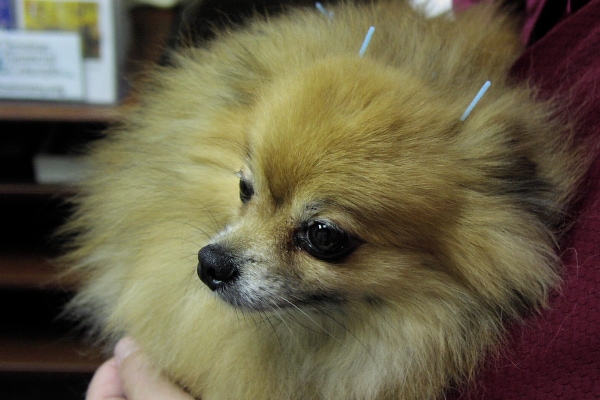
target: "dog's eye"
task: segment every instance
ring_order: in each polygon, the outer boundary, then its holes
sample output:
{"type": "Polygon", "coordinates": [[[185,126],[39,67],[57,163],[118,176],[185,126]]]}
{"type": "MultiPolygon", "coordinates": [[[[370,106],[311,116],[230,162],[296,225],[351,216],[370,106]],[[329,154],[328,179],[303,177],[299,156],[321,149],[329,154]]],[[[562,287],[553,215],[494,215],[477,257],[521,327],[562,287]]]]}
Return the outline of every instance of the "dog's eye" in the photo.
{"type": "Polygon", "coordinates": [[[311,221],[298,230],[295,235],[295,241],[298,246],[316,258],[327,261],[339,261],[352,252],[356,247],[357,241],[340,228],[328,222],[320,221],[311,221]]]}
{"type": "Polygon", "coordinates": [[[242,203],[246,203],[251,199],[254,194],[254,190],[250,182],[245,179],[241,176],[239,183],[239,188],[240,198],[242,202],[242,203]]]}

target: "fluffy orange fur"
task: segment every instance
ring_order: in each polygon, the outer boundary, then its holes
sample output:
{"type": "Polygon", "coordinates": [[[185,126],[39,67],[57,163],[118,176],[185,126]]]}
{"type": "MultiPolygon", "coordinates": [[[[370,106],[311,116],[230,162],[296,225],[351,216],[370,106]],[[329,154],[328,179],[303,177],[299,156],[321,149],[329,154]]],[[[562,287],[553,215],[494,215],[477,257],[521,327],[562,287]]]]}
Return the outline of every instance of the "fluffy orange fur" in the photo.
{"type": "Polygon", "coordinates": [[[176,55],[176,66],[155,71],[137,107],[124,117],[124,122],[90,150],[93,172],[82,186],[75,214],[64,230],[76,238],[64,260],[83,285],[70,307],[109,342],[124,334],[133,335],[161,370],[193,395],[203,399],[433,399],[471,378],[484,355],[496,347],[506,323],[520,319],[524,312],[544,305],[548,294],[558,283],[556,240],[582,169],[567,126],[553,119],[551,106],[535,101],[533,90],[510,81],[506,72],[521,50],[514,22],[491,7],[483,5],[453,19],[446,16],[428,19],[401,1],[380,1],[367,5],[341,4],[331,22],[315,10],[294,10],[281,17],[254,21],[242,31],[224,32],[205,48],[190,48],[176,55]],[[212,291],[197,278],[198,250],[210,244],[225,250],[239,275],[229,287],[212,291]],[[316,223],[330,224],[352,240],[352,247],[334,261],[314,254],[304,232],[316,223]],[[464,123],[458,119],[485,80],[492,80],[491,88],[464,123]],[[357,54],[368,26],[377,28],[364,59],[357,54]],[[251,192],[240,202],[240,177],[251,192]]]}

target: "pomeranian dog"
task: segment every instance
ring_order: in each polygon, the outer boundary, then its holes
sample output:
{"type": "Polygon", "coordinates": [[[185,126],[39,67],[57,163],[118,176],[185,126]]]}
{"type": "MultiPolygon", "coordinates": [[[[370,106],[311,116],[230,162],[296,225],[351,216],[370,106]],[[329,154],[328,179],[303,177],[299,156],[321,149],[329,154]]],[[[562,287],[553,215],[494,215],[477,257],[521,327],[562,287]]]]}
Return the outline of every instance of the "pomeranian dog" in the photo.
{"type": "Polygon", "coordinates": [[[240,30],[225,30],[204,47],[180,50],[171,66],[155,70],[134,109],[89,152],[94,171],[82,185],[75,213],[63,231],[76,238],[64,259],[83,286],[69,307],[109,343],[126,334],[134,337],[166,376],[200,399],[434,399],[471,379],[485,355],[495,351],[508,324],[545,305],[548,295],[559,281],[556,243],[583,168],[571,128],[554,115],[554,106],[535,100],[535,90],[511,81],[507,71],[521,51],[515,21],[496,7],[484,5],[457,16],[426,17],[403,1],[377,1],[367,4],[345,3],[328,9],[328,16],[309,8],[292,10],[276,18],[257,18],[240,30]],[[474,107],[469,106],[486,80],[492,84],[474,107]],[[368,27],[376,30],[359,54],[368,27]]]}

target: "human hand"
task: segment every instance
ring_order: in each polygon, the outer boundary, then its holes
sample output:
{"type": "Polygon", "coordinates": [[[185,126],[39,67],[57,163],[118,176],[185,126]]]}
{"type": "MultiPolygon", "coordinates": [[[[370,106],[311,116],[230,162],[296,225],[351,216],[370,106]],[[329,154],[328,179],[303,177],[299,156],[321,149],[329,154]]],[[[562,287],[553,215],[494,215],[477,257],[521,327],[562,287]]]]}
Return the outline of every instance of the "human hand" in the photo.
{"type": "Polygon", "coordinates": [[[132,338],[127,337],[120,340],[115,347],[114,357],[105,362],[94,374],[86,395],[86,400],[194,400],[191,396],[166,379],[150,362],[132,338]]]}

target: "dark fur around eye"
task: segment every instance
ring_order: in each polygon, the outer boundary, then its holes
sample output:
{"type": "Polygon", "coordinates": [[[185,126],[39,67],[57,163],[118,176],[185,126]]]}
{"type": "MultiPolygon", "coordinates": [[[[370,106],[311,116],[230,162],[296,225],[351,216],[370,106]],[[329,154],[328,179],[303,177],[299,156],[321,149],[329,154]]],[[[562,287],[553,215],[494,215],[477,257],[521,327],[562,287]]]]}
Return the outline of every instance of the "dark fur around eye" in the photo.
{"type": "Polygon", "coordinates": [[[239,183],[239,188],[240,198],[242,202],[243,203],[247,203],[251,199],[254,194],[254,190],[252,184],[247,180],[243,177],[241,177],[239,183]]]}
{"type": "Polygon", "coordinates": [[[330,262],[336,262],[340,261],[351,253],[358,245],[358,240],[350,235],[340,228],[332,223],[324,221],[315,220],[305,224],[294,233],[294,240],[297,246],[311,255],[318,259],[330,262]]]}

